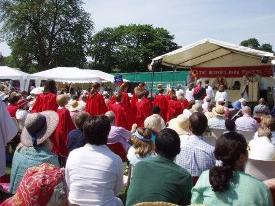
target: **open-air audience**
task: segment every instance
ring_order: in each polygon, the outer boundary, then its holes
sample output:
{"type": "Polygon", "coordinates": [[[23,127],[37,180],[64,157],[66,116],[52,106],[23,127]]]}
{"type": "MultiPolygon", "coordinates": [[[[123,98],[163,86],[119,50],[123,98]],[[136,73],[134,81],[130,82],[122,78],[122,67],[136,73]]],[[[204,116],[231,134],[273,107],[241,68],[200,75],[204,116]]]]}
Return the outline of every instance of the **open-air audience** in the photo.
{"type": "Polygon", "coordinates": [[[111,125],[111,129],[108,136],[108,140],[107,143],[109,144],[113,144],[120,143],[123,147],[125,151],[126,152],[127,152],[130,146],[129,140],[130,142],[130,138],[132,135],[132,133],[128,130],[122,127],[115,126],[116,117],[114,113],[115,112],[109,111],[105,113],[105,116],[107,116],[109,120],[111,125]]]}
{"type": "Polygon", "coordinates": [[[54,165],[59,166],[58,157],[52,153],[52,145],[50,137],[55,130],[57,126],[59,119],[57,113],[53,111],[43,111],[45,112],[29,114],[26,119],[24,128],[21,134],[21,142],[16,149],[13,157],[11,170],[10,183],[10,192],[15,193],[19,184],[27,169],[34,166],[38,166],[43,163],[49,163],[54,165]]]}
{"type": "Polygon", "coordinates": [[[258,103],[259,104],[255,106],[253,112],[254,118],[260,118],[261,116],[270,114],[270,110],[268,106],[267,107],[266,102],[264,98],[260,98],[258,103]]]}
{"type": "Polygon", "coordinates": [[[214,102],[210,102],[209,106],[208,104],[208,109],[205,113],[204,111],[204,114],[207,118],[208,120],[216,116],[214,115],[213,110],[216,105],[214,102]]]}
{"type": "Polygon", "coordinates": [[[173,129],[175,131],[176,131],[180,138],[184,138],[186,136],[190,135],[190,131],[189,129],[190,127],[189,122],[189,118],[185,116],[182,113],[175,118],[169,121],[168,128],[173,129]]]}
{"type": "Polygon", "coordinates": [[[192,190],[192,204],[217,205],[221,206],[226,205],[253,205],[270,206],[272,205],[272,201],[269,189],[260,181],[244,172],[245,165],[248,159],[247,144],[245,138],[241,135],[235,132],[230,132],[224,134],[217,140],[214,153],[217,160],[217,164],[209,170],[203,172],[192,190]]]}
{"type": "Polygon", "coordinates": [[[235,122],[231,119],[227,119],[226,118],[225,123],[226,132],[235,132],[236,131],[236,127],[235,122]]]}
{"type": "Polygon", "coordinates": [[[240,131],[247,131],[256,132],[259,126],[257,121],[252,117],[252,112],[250,107],[249,106],[245,106],[242,108],[242,112],[243,116],[236,119],[235,123],[236,125],[236,129],[240,131]]]}
{"type": "Polygon", "coordinates": [[[90,116],[89,113],[85,112],[80,112],[75,115],[74,116],[73,120],[74,124],[76,127],[76,129],[71,130],[68,134],[68,138],[67,147],[69,152],[80,147],[84,146],[86,143],[83,133],[83,126],[85,122],[89,117],[90,116]]]}
{"type": "Polygon", "coordinates": [[[83,147],[71,151],[67,160],[65,171],[65,176],[68,189],[68,199],[71,204],[87,206],[94,205],[119,206],[123,205],[121,200],[115,196],[121,191],[123,184],[123,167],[122,160],[106,146],[111,125],[109,119],[105,116],[92,116],[84,123],[83,130],[87,144],[83,147]]]}
{"type": "Polygon", "coordinates": [[[176,163],[188,171],[194,177],[198,177],[204,171],[211,168],[215,165],[214,147],[205,142],[203,135],[206,130],[208,125],[207,123],[207,119],[203,113],[194,112],[189,118],[191,134],[189,138],[181,138],[181,147],[179,155],[176,158],[176,163]]]}
{"type": "Polygon", "coordinates": [[[144,202],[150,202],[159,201],[168,202],[181,205],[189,205],[191,196],[192,180],[190,174],[184,169],[174,163],[174,159],[180,151],[180,139],[177,133],[171,129],[167,128],[162,130],[159,134],[156,139],[155,148],[157,156],[140,162],[135,166],[133,174],[127,194],[126,206],[131,206],[137,203],[144,202]]]}
{"type": "Polygon", "coordinates": [[[153,114],[145,119],[144,123],[144,127],[153,130],[155,132],[159,132],[163,129],[166,128],[166,124],[164,120],[160,114],[161,114],[160,108],[158,106],[154,106],[153,109],[153,114]]]}
{"type": "Polygon", "coordinates": [[[151,131],[153,130],[147,129],[137,128],[133,133],[131,137],[130,141],[132,145],[129,149],[127,155],[127,157],[131,165],[134,166],[139,162],[150,158],[151,157],[155,156],[155,150],[154,146],[153,139],[156,139],[155,135],[156,134],[151,131]]]}
{"type": "Polygon", "coordinates": [[[225,129],[225,111],[224,106],[218,105],[215,107],[214,107],[212,111],[214,115],[215,116],[209,119],[208,120],[208,127],[211,129],[225,129]]]}

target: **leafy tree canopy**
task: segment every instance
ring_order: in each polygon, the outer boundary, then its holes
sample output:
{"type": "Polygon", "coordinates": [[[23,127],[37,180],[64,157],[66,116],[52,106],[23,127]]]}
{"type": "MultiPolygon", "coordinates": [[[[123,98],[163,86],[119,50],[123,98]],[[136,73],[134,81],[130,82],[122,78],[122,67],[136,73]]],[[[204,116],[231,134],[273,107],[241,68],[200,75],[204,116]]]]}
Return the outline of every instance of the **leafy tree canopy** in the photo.
{"type": "Polygon", "coordinates": [[[89,47],[89,41],[92,35],[93,28],[93,24],[88,13],[84,11],[82,0],[0,0],[1,32],[4,38],[8,43],[12,50],[11,57],[7,60],[24,71],[39,70],[43,70],[57,66],[81,66],[87,61],[85,57],[89,47]]]}
{"type": "Polygon", "coordinates": [[[245,40],[240,43],[241,47],[242,46],[250,47],[251,48],[260,50],[268,52],[273,52],[272,47],[272,45],[268,43],[263,43],[265,44],[260,45],[259,41],[255,38],[252,38],[245,40]]]}
{"type": "Polygon", "coordinates": [[[130,25],[122,25],[118,27],[112,28],[106,28],[100,31],[92,37],[90,54],[94,61],[91,66],[92,68],[105,70],[107,72],[115,71],[130,72],[139,71],[143,71],[147,70],[147,65],[151,62],[152,58],[157,56],[168,52],[178,48],[177,44],[174,41],[174,36],[169,33],[166,29],[162,28],[155,28],[151,25],[139,25],[134,24],[130,25]]]}

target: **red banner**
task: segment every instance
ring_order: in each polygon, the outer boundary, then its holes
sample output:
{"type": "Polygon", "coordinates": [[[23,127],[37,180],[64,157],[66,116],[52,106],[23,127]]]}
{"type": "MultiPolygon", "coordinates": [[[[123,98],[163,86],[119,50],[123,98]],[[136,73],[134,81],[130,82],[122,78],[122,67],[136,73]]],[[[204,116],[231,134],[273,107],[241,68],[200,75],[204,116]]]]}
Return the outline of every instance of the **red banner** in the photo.
{"type": "Polygon", "coordinates": [[[239,77],[248,76],[254,76],[257,74],[263,77],[269,77],[273,75],[272,72],[272,66],[270,65],[266,65],[262,66],[255,66],[235,67],[193,67],[192,70],[192,75],[199,78],[211,78],[224,77],[228,78],[231,77],[231,78],[235,77],[235,78],[239,77]]]}

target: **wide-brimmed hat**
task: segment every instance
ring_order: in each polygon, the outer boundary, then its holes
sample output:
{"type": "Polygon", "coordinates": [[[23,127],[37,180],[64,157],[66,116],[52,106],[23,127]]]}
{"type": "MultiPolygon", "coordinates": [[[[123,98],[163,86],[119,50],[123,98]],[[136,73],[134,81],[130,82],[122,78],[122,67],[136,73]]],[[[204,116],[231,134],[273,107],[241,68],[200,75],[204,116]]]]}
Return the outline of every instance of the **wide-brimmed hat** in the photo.
{"type": "Polygon", "coordinates": [[[21,136],[21,143],[26,146],[29,147],[39,145],[49,138],[51,135],[55,130],[59,121],[59,118],[57,113],[53,111],[43,111],[45,112],[28,114],[25,121],[25,126],[23,129],[21,136]]]}
{"type": "Polygon", "coordinates": [[[74,112],[79,110],[79,104],[77,100],[72,100],[69,105],[69,108],[67,109],[71,112],[74,112]]]}
{"type": "Polygon", "coordinates": [[[188,134],[189,132],[189,118],[182,114],[179,115],[175,118],[170,120],[168,126],[168,128],[175,130],[178,134],[179,135],[188,134]]]}
{"type": "Polygon", "coordinates": [[[225,111],[224,106],[218,105],[215,107],[214,107],[212,111],[215,116],[219,116],[223,117],[225,115],[225,111]]]}

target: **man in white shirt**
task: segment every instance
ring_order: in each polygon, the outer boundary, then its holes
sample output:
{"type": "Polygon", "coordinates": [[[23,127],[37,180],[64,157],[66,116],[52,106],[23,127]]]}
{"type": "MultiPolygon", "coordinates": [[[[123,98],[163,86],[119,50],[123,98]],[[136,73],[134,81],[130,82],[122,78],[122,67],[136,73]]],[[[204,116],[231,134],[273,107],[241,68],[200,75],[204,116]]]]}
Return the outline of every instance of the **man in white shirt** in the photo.
{"type": "Polygon", "coordinates": [[[219,99],[224,99],[224,100],[226,104],[228,100],[228,96],[227,93],[224,88],[224,85],[220,85],[219,88],[220,89],[216,92],[215,99],[216,103],[219,99]]]}
{"type": "Polygon", "coordinates": [[[207,80],[209,79],[205,80],[205,85],[206,95],[212,99],[214,98],[214,94],[213,89],[209,84],[209,80],[207,80]]]}
{"type": "Polygon", "coordinates": [[[191,82],[188,86],[187,90],[185,92],[185,97],[188,101],[189,102],[193,100],[194,100],[193,91],[194,93],[194,88],[192,83],[191,82]]]}
{"type": "Polygon", "coordinates": [[[115,196],[121,191],[123,184],[123,169],[122,160],[106,146],[109,132],[111,128],[109,119],[105,116],[92,116],[84,123],[83,130],[84,135],[86,138],[87,144],[83,147],[74,150],[70,153],[66,164],[65,175],[67,185],[69,192],[68,198],[70,203],[83,206],[101,205],[110,206],[121,206],[123,205],[120,199],[115,196]]]}

